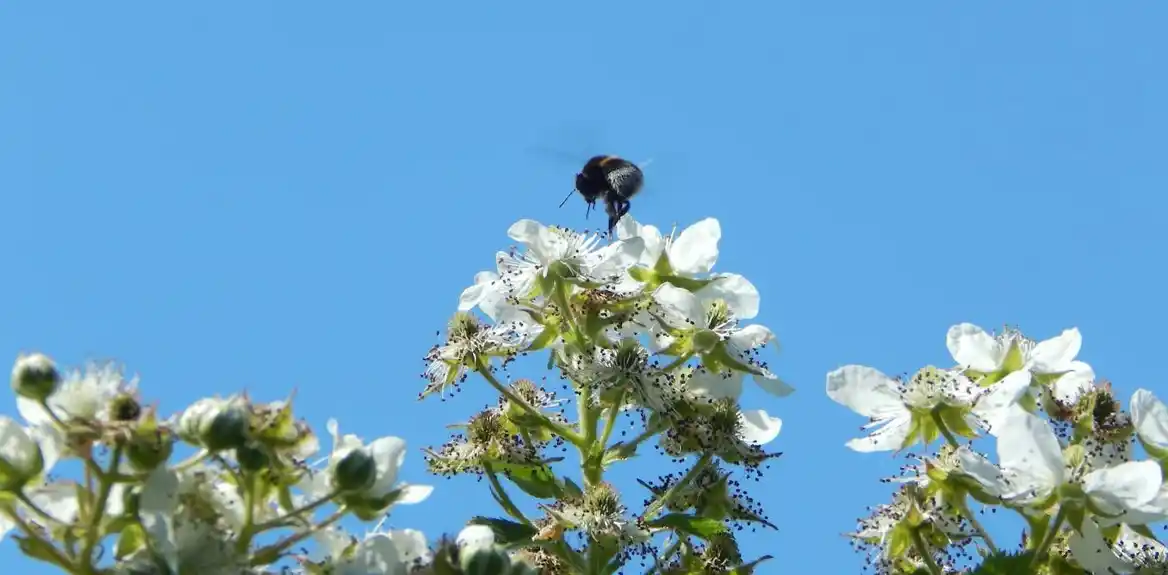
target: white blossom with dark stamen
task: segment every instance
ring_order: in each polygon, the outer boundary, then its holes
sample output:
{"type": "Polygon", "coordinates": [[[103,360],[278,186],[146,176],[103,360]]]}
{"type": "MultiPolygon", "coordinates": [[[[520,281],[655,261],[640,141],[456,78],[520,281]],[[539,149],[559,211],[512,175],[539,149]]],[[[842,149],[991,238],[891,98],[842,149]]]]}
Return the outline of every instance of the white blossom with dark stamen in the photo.
{"type": "Polygon", "coordinates": [[[1066,329],[1058,336],[1039,342],[1026,338],[1019,330],[1009,329],[995,336],[989,334],[975,324],[961,323],[951,327],[947,334],[947,346],[954,360],[963,368],[982,373],[995,373],[1004,368],[1011,349],[1016,346],[1021,356],[1022,363],[1019,367],[1036,375],[1051,375],[1080,370],[1090,366],[1074,360],[1082,346],[1082,338],[1077,328],[1066,329]]]}
{"type": "Polygon", "coordinates": [[[632,340],[624,340],[617,349],[596,347],[587,355],[576,354],[570,358],[568,370],[573,380],[597,394],[614,389],[625,389],[625,403],[646,408],[662,414],[676,413],[674,403],[680,399],[679,388],[674,382],[677,375],[660,370],[649,361],[649,352],[632,340]]]}

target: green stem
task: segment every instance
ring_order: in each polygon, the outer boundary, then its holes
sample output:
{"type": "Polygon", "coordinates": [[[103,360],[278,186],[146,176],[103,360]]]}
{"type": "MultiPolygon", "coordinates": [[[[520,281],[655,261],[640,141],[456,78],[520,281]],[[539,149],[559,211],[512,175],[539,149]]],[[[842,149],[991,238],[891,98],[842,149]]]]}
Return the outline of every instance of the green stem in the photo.
{"type": "Polygon", "coordinates": [[[200,449],[200,450],[184,461],[180,462],[172,468],[176,471],[183,471],[198,464],[208,458],[212,454],[205,449],[200,449]]]}
{"type": "Polygon", "coordinates": [[[583,444],[579,446],[581,471],[585,482],[585,487],[590,487],[600,483],[602,476],[602,466],[599,460],[593,461],[592,452],[597,440],[597,426],[601,412],[593,403],[591,394],[587,388],[583,388],[577,392],[577,399],[579,423],[584,433],[583,444]]]}
{"type": "Polygon", "coordinates": [[[645,521],[652,520],[656,513],[666,506],[672,499],[692,482],[712,459],[712,455],[708,453],[702,455],[692,468],[675,484],[668,489],[665,493],[648,507],[642,516],[645,521]]]}
{"type": "Polygon", "coordinates": [[[501,504],[506,512],[515,519],[527,525],[531,525],[531,523],[513,502],[498,479],[492,466],[488,463],[484,463],[484,470],[489,481],[498,494],[501,504]]]}
{"type": "Polygon", "coordinates": [[[682,356],[677,357],[674,361],[659,369],[658,371],[662,373],[667,373],[689,361],[695,354],[691,352],[682,356]]]}
{"type": "Polygon", "coordinates": [[[941,433],[952,447],[957,448],[961,446],[957,439],[949,429],[936,411],[932,412],[932,418],[941,433]]]}
{"type": "Polygon", "coordinates": [[[343,506],[315,527],[301,531],[285,539],[256,551],[249,562],[250,566],[266,565],[275,562],[289,548],[338,521],[345,516],[347,510],[343,506]]]}
{"type": "Polygon", "coordinates": [[[600,446],[606,447],[613,431],[617,420],[620,414],[620,408],[624,401],[626,391],[623,387],[619,392],[613,404],[610,408],[606,421],[605,427],[600,440],[600,446]]]}
{"type": "Polygon", "coordinates": [[[913,545],[917,552],[922,558],[930,572],[934,575],[942,575],[943,572],[932,557],[931,551],[921,535],[919,529],[910,529],[910,533],[913,545]]]}
{"type": "Polygon", "coordinates": [[[334,490],[321,498],[293,509],[282,515],[264,522],[255,525],[253,531],[257,534],[267,530],[285,525],[288,521],[301,515],[312,511],[330,502],[339,492],[339,490],[334,490]]]}
{"type": "Polygon", "coordinates": [[[28,539],[35,540],[39,550],[48,552],[48,561],[49,561],[68,573],[76,573],[77,566],[67,557],[51,542],[44,539],[38,530],[34,528],[12,508],[8,506],[4,506],[3,511],[6,516],[23,531],[28,539]]]}
{"type": "Polygon", "coordinates": [[[564,426],[553,421],[544,414],[530,405],[524,400],[500,383],[490,372],[484,362],[480,362],[476,370],[489,384],[510,401],[523,409],[530,415],[540,421],[541,424],[554,432],[561,437],[579,447],[583,444],[583,439],[580,435],[564,426]]]}
{"type": "Polygon", "coordinates": [[[681,547],[682,539],[679,534],[674,535],[678,538],[672,543],[671,543],[659,557],[655,558],[653,566],[646,572],[646,575],[650,575],[659,572],[665,564],[681,547]]]}
{"type": "Polygon", "coordinates": [[[123,445],[116,445],[112,452],[107,470],[100,473],[97,478],[99,482],[99,492],[95,505],[90,511],[89,524],[85,532],[85,542],[80,556],[86,573],[97,573],[92,556],[95,547],[99,539],[101,522],[104,517],[106,506],[113,487],[115,483],[115,477],[121,460],[123,445]]]}
{"type": "Polygon", "coordinates": [[[977,532],[982,540],[993,554],[998,554],[999,550],[992,539],[988,532],[976,518],[975,514],[969,508],[965,501],[961,501],[957,508],[960,513],[968,520],[970,524],[977,532]]]}
{"type": "Polygon", "coordinates": [[[48,403],[47,397],[39,402],[40,406],[44,409],[51,419],[60,427],[63,432],[67,432],[68,426],[57,416],[48,403]]]}
{"type": "Polygon", "coordinates": [[[33,513],[47,522],[59,525],[67,525],[43,510],[22,491],[16,491],[15,496],[22,504],[33,512],[33,513]]]}
{"type": "Polygon", "coordinates": [[[1039,565],[1057,536],[1062,524],[1066,518],[1066,507],[1061,505],[1053,520],[1042,541],[1036,550],[1030,566],[1032,570],[1039,565]]]}
{"type": "Polygon", "coordinates": [[[247,474],[242,478],[242,482],[237,486],[244,506],[244,522],[239,535],[236,541],[236,552],[241,555],[245,553],[250,547],[252,538],[254,534],[254,519],[256,483],[254,476],[247,474]]]}

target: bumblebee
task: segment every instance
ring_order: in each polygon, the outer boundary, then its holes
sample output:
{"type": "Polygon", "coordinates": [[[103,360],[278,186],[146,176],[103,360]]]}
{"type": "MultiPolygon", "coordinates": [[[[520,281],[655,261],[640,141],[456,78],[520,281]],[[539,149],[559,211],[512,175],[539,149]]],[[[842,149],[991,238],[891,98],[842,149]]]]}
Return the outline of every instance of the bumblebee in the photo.
{"type": "Polygon", "coordinates": [[[616,156],[608,155],[598,155],[589,159],[580,172],[576,174],[575,188],[560,205],[561,208],[574,193],[579,193],[588,204],[586,219],[598,200],[604,200],[608,221],[609,236],[613,234],[615,226],[624,215],[628,213],[631,207],[631,198],[641,191],[643,183],[643,172],[636,164],[616,156]]]}

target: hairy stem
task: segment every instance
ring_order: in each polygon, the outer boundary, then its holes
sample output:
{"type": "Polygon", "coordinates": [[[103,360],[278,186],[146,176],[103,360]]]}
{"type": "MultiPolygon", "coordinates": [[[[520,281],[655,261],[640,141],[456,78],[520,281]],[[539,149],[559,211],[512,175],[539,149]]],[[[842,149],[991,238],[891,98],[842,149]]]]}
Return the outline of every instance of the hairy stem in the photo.
{"type": "Polygon", "coordinates": [[[1066,507],[1061,505],[1057,513],[1039,546],[1035,549],[1035,554],[1031,562],[1031,569],[1034,569],[1041,563],[1058,534],[1059,530],[1066,518],[1066,507]]]}
{"type": "Polygon", "coordinates": [[[93,551],[99,539],[101,522],[104,517],[107,504],[114,485],[118,467],[121,461],[123,446],[117,445],[113,449],[107,470],[98,474],[99,492],[94,506],[90,511],[89,522],[85,534],[85,542],[80,556],[83,566],[87,573],[98,573],[93,563],[93,551]]]}
{"type": "Polygon", "coordinates": [[[695,479],[712,459],[712,455],[708,453],[702,455],[692,468],[675,484],[668,489],[665,493],[648,507],[642,516],[645,521],[652,520],[654,516],[695,479]]]}
{"type": "Polygon", "coordinates": [[[930,573],[934,575],[943,575],[943,572],[932,557],[932,553],[928,546],[924,540],[918,529],[912,528],[910,532],[913,545],[917,552],[925,563],[930,573]]]}
{"type": "Polygon", "coordinates": [[[988,532],[976,518],[976,514],[971,511],[965,501],[962,501],[957,507],[960,514],[966,518],[992,553],[998,554],[999,550],[988,532]]]}
{"type": "Polygon", "coordinates": [[[481,361],[475,369],[488,383],[511,402],[519,406],[530,415],[535,418],[543,425],[561,437],[579,447],[584,445],[584,439],[580,435],[564,426],[553,421],[549,418],[499,382],[490,371],[486,363],[481,361]]]}

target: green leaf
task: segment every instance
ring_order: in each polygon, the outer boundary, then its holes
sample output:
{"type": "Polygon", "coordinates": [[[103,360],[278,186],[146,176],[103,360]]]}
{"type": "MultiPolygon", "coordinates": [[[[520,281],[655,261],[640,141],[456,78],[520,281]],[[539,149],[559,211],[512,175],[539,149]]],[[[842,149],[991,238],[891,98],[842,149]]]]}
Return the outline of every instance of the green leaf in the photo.
{"type": "Polygon", "coordinates": [[[144,531],[140,524],[134,523],[125,527],[122,531],[118,540],[115,551],[115,557],[120,560],[145,546],[146,542],[146,536],[144,531]]]}
{"type": "Polygon", "coordinates": [[[730,571],[728,575],[751,575],[756,567],[763,562],[774,558],[770,555],[765,555],[750,562],[737,567],[730,571]]]}
{"type": "Polygon", "coordinates": [[[583,495],[583,491],[571,478],[564,476],[562,480],[562,488],[565,494],[571,497],[579,497],[583,495]]]}
{"type": "Polygon", "coordinates": [[[668,528],[704,539],[708,539],[712,536],[727,532],[727,528],[723,522],[715,519],[705,518],[687,514],[672,513],[647,523],[650,527],[668,528]]]}
{"type": "Polygon", "coordinates": [[[1035,572],[1030,568],[1030,564],[1034,557],[1033,551],[1018,553],[1000,553],[989,557],[970,575],[1031,575],[1035,572]]]}
{"type": "Polygon", "coordinates": [[[492,467],[503,475],[527,494],[540,499],[549,499],[555,497],[559,488],[554,474],[549,466],[545,464],[528,464],[508,463],[500,461],[491,461],[492,467]]]}
{"type": "Polygon", "coordinates": [[[538,531],[532,526],[500,518],[495,518],[480,516],[475,516],[467,524],[472,525],[484,525],[490,528],[495,535],[495,542],[504,546],[516,543],[529,543],[531,539],[538,531]]]}

